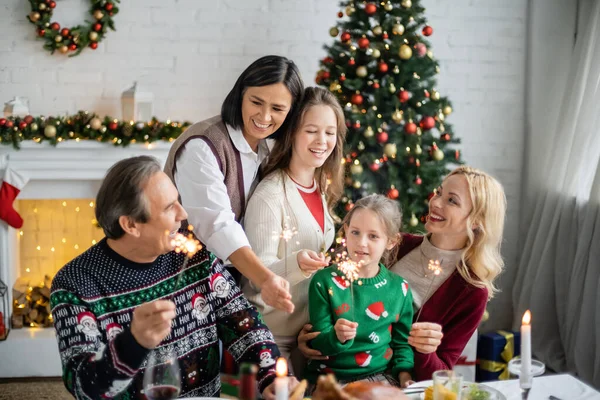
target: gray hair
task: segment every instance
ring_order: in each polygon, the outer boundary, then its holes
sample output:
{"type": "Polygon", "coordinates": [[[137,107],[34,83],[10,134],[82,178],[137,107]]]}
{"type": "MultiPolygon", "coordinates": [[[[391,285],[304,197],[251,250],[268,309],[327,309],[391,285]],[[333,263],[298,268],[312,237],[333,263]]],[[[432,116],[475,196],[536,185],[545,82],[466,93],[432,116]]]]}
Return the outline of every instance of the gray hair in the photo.
{"type": "Polygon", "coordinates": [[[146,223],[149,218],[148,204],[143,191],[144,186],[153,175],[163,170],[155,157],[147,156],[139,156],[125,159],[118,162],[109,169],[102,183],[97,195],[95,213],[97,222],[102,228],[107,238],[112,239],[118,239],[125,234],[118,220],[122,216],[126,216],[131,218],[136,222],[146,223]]]}

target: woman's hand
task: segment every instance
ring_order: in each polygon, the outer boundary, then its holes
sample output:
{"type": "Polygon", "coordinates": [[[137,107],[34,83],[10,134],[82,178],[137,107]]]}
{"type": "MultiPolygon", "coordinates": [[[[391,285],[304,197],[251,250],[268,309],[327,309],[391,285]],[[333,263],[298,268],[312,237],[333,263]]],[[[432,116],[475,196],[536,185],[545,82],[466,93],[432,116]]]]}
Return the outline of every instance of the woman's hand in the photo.
{"type": "Polygon", "coordinates": [[[338,339],[342,344],[356,337],[357,331],[358,323],[354,322],[341,318],[335,322],[334,328],[336,335],[338,339]]]}
{"type": "Polygon", "coordinates": [[[294,312],[294,305],[291,300],[291,296],[289,292],[289,282],[280,276],[274,274],[261,284],[261,295],[264,302],[268,305],[277,309],[290,313],[294,312]]]}
{"type": "Polygon", "coordinates": [[[321,269],[329,264],[329,258],[326,258],[323,253],[317,253],[314,251],[305,249],[297,252],[297,261],[300,268],[305,274],[311,274],[321,269]]]}
{"type": "MultiPolygon", "coordinates": [[[[275,400],[275,381],[268,386],[264,389],[262,395],[264,400],[275,400]]],[[[288,377],[288,390],[290,394],[299,383],[297,379],[293,376],[289,376],[291,377],[288,377]]]]}
{"type": "Polygon", "coordinates": [[[422,322],[418,322],[413,324],[410,332],[409,333],[408,343],[415,348],[415,350],[423,354],[429,354],[435,352],[441,343],[443,336],[441,325],[434,323],[422,322]]]}
{"type": "Polygon", "coordinates": [[[400,387],[402,388],[406,388],[414,383],[415,383],[412,379],[412,378],[409,372],[404,371],[399,373],[398,380],[400,383],[400,387]]]}
{"type": "Polygon", "coordinates": [[[319,350],[312,349],[308,346],[308,342],[318,336],[321,332],[311,332],[313,326],[309,324],[305,324],[303,328],[300,332],[298,336],[298,348],[307,359],[318,360],[327,360],[329,356],[324,356],[319,350]]]}

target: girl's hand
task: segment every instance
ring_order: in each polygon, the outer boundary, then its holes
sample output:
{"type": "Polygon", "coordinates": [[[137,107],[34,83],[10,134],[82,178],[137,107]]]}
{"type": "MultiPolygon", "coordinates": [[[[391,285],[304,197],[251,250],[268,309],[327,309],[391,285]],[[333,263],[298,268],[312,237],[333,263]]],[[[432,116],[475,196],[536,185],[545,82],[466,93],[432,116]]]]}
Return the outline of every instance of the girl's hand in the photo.
{"type": "Polygon", "coordinates": [[[400,383],[400,387],[402,388],[406,388],[414,383],[415,383],[412,379],[412,378],[409,372],[403,371],[405,372],[400,372],[399,375],[398,379],[400,383]]]}
{"type": "Polygon", "coordinates": [[[324,257],[323,253],[317,253],[314,251],[305,249],[297,252],[297,261],[300,268],[303,272],[307,274],[311,274],[316,271],[321,269],[329,264],[329,259],[324,257]]]}
{"type": "Polygon", "coordinates": [[[356,337],[357,331],[358,323],[354,322],[341,318],[335,322],[334,328],[337,337],[340,342],[343,343],[356,337]]]}
{"type": "Polygon", "coordinates": [[[308,346],[308,342],[318,336],[322,332],[311,332],[313,326],[309,324],[305,324],[303,328],[300,332],[298,336],[298,348],[307,359],[318,360],[327,360],[329,356],[324,356],[319,350],[312,349],[308,346]]]}
{"type": "MultiPolygon", "coordinates": [[[[274,382],[270,384],[270,385],[266,387],[262,393],[263,399],[266,400],[274,400],[276,399],[275,388],[275,382],[274,382]]],[[[288,390],[290,394],[299,383],[297,379],[293,376],[289,376],[291,377],[288,377],[288,390]]]]}
{"type": "Polygon", "coordinates": [[[423,354],[429,354],[435,352],[441,343],[443,336],[441,325],[435,323],[421,322],[413,324],[409,334],[408,343],[415,348],[415,350],[423,354]]]}

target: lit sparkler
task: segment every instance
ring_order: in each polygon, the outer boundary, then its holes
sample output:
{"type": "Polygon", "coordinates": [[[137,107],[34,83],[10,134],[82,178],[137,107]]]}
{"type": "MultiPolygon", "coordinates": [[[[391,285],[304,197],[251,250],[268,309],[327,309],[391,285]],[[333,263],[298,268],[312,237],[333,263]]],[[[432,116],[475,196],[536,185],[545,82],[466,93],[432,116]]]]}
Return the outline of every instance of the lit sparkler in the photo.
{"type": "Polygon", "coordinates": [[[287,255],[288,257],[287,247],[288,241],[292,239],[298,232],[297,228],[290,226],[289,222],[290,218],[289,216],[286,216],[283,224],[283,228],[281,232],[273,231],[273,236],[276,241],[282,239],[284,244],[284,253],[283,260],[284,258],[285,278],[287,279],[288,272],[287,267],[287,255]]]}
{"type": "MultiPolygon", "coordinates": [[[[187,266],[188,262],[198,251],[202,249],[202,246],[198,240],[194,236],[192,232],[193,230],[193,226],[189,224],[188,229],[189,233],[185,235],[181,233],[177,233],[171,241],[171,245],[173,246],[176,253],[181,253],[185,254],[184,262],[178,275],[174,290],[178,290],[183,274],[183,273],[187,266]]],[[[167,236],[170,232],[167,231],[167,236]]]]}
{"type": "Polygon", "coordinates": [[[418,322],[419,319],[422,311],[424,302],[428,299],[430,292],[436,277],[441,274],[441,262],[438,260],[432,260],[430,259],[428,263],[428,269],[433,273],[432,275],[432,279],[426,294],[423,299],[423,303],[421,306],[415,322],[418,322]]]}
{"type": "MultiPolygon", "coordinates": [[[[340,253],[336,254],[335,262],[338,269],[346,276],[346,280],[350,287],[352,312],[353,320],[355,320],[355,311],[353,297],[353,282],[359,279],[359,271],[364,261],[357,262],[353,261],[349,256],[347,251],[344,250],[340,253]]],[[[345,240],[341,241],[342,246],[345,246],[345,240]]]]}

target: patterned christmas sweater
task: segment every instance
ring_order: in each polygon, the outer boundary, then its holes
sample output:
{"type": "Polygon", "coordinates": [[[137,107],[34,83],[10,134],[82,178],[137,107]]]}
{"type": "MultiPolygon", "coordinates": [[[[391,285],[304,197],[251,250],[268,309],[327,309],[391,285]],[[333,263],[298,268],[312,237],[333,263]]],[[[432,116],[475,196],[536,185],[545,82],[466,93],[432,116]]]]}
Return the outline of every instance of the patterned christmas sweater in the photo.
{"type": "Polygon", "coordinates": [[[184,255],[173,252],[160,256],[152,263],[145,264],[133,263],[113,251],[103,240],[63,267],[54,278],[51,291],[51,306],[63,369],[63,378],[66,388],[78,399],[116,398],[121,399],[147,399],[143,393],[142,381],[149,351],[136,342],[130,330],[133,311],[139,305],[159,299],[171,299],[176,305],[176,317],[172,322],[172,331],[156,350],[158,362],[165,362],[171,350],[175,352],[179,363],[181,378],[181,396],[219,397],[221,387],[219,373],[220,368],[219,339],[237,361],[259,363],[258,382],[261,391],[273,381],[275,360],[280,355],[271,333],[256,310],[241,293],[231,276],[214,255],[203,249],[190,259],[176,290],[176,280],[184,259],[184,255]]]}
{"type": "Polygon", "coordinates": [[[334,373],[339,380],[356,380],[369,375],[379,373],[391,368],[392,375],[397,379],[399,372],[412,370],[414,362],[413,352],[407,340],[413,317],[412,295],[407,282],[380,264],[380,270],[374,278],[361,278],[353,282],[352,287],[335,265],[317,272],[310,283],[309,294],[309,306],[310,322],[313,326],[313,330],[322,332],[311,342],[311,347],[320,351],[330,359],[323,361],[310,361],[307,369],[307,378],[314,383],[319,374],[334,373]],[[341,343],[335,333],[334,326],[339,317],[358,323],[357,334],[354,339],[341,343]]]}

